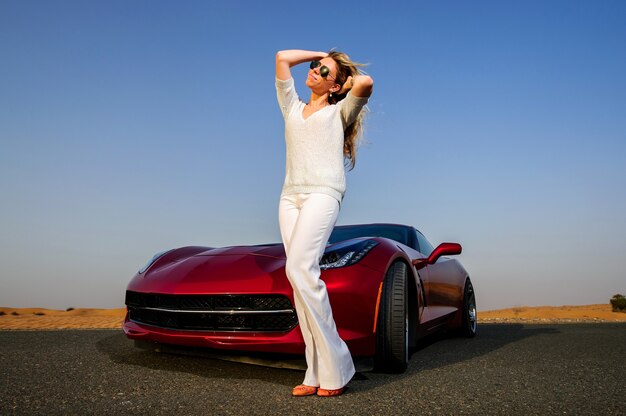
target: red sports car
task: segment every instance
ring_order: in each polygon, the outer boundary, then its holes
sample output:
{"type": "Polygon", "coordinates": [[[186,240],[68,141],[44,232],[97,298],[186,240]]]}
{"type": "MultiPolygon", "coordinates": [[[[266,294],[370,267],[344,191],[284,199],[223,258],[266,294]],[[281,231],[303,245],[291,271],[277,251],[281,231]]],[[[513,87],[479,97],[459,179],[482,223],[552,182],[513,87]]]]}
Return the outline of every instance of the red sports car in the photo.
{"type": "MultiPolygon", "coordinates": [[[[374,357],[376,367],[382,371],[401,372],[406,369],[410,349],[419,338],[441,328],[448,328],[463,336],[472,337],[476,334],[476,306],[473,288],[468,273],[457,260],[442,256],[460,254],[461,246],[455,243],[444,243],[434,248],[419,231],[410,226],[390,224],[336,226],[320,263],[339,334],[345,341],[354,357],[374,357]]],[[[194,246],[178,248],[155,255],[130,281],[126,294],[127,313],[123,329],[128,338],[159,343],[226,350],[304,354],[304,345],[293,304],[293,292],[284,271],[285,255],[282,243],[262,245],[215,248],[194,246]]]]}

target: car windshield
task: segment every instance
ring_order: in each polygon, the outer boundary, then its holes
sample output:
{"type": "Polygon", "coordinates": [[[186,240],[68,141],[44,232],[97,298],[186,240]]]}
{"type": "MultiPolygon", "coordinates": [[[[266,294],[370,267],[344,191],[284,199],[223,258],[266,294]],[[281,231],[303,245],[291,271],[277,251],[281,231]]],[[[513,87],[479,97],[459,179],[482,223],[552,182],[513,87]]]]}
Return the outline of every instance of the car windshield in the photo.
{"type": "Polygon", "coordinates": [[[409,228],[404,226],[394,225],[386,225],[375,224],[371,225],[339,226],[335,227],[329,239],[329,243],[332,244],[342,241],[360,237],[382,237],[394,240],[403,244],[409,246],[409,228]]]}

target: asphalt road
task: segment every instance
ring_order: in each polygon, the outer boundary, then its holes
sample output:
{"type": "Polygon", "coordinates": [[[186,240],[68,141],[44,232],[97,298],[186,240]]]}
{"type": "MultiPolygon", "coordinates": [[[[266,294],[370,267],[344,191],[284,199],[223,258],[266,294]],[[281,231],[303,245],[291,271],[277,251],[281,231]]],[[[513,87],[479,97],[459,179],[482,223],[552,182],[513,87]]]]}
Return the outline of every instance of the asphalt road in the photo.
{"type": "Polygon", "coordinates": [[[476,339],[434,338],[426,341],[412,355],[408,371],[400,376],[359,371],[344,395],[336,398],[290,397],[291,388],[304,377],[301,371],[268,367],[204,358],[150,352],[138,349],[118,331],[104,330],[22,331],[0,331],[0,415],[96,415],[165,415],[320,414],[324,415],[345,414],[363,415],[374,414],[503,414],[526,415],[531,414],[626,415],[626,324],[515,325],[481,325],[476,339]]]}

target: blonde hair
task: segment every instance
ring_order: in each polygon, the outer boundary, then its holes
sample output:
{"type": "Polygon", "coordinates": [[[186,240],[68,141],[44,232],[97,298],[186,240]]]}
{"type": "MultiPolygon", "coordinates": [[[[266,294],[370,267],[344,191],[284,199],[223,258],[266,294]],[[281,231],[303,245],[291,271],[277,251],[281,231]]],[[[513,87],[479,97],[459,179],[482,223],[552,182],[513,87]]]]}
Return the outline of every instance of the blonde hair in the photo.
{"type": "MultiPolygon", "coordinates": [[[[357,148],[361,141],[363,130],[363,122],[364,116],[367,110],[364,108],[357,117],[357,119],[344,130],[344,144],[343,151],[346,164],[350,170],[354,168],[356,161],[357,148]]],[[[328,53],[328,57],[332,58],[337,65],[337,73],[334,81],[342,87],[350,75],[354,77],[363,73],[358,69],[366,65],[364,64],[355,62],[350,59],[348,55],[342,52],[332,50],[328,53]]],[[[329,104],[336,104],[347,96],[347,92],[342,94],[334,93],[329,97],[329,104]]]]}

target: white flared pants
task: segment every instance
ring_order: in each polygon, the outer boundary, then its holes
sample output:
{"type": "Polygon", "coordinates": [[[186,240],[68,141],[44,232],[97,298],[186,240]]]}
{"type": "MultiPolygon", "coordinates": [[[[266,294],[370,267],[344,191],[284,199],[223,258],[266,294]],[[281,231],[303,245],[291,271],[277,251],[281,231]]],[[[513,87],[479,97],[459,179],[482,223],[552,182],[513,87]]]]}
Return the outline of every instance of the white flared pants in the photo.
{"type": "Polygon", "coordinates": [[[294,290],[295,305],[300,327],[306,346],[305,356],[308,368],[306,372],[303,384],[311,386],[318,386],[325,389],[337,389],[346,385],[355,373],[353,362],[346,344],[339,336],[333,317],[325,284],[320,278],[319,262],[339,214],[339,201],[328,195],[319,193],[286,195],[281,197],[279,205],[279,224],[287,258],[285,267],[287,276],[294,290]]]}

